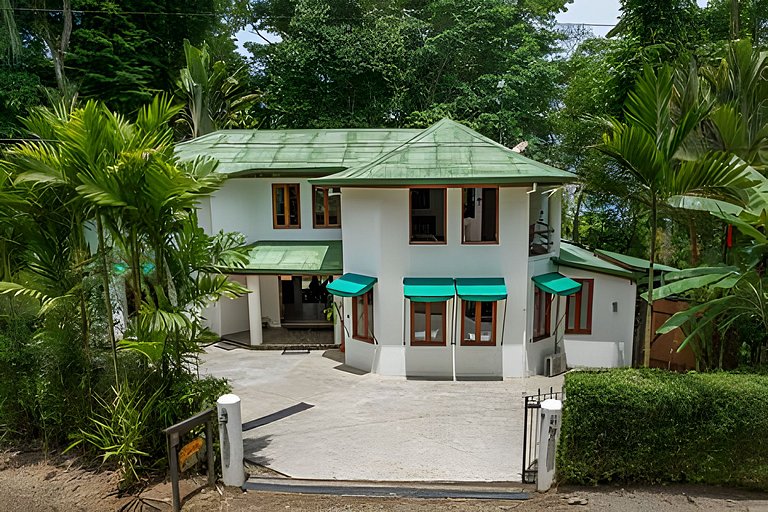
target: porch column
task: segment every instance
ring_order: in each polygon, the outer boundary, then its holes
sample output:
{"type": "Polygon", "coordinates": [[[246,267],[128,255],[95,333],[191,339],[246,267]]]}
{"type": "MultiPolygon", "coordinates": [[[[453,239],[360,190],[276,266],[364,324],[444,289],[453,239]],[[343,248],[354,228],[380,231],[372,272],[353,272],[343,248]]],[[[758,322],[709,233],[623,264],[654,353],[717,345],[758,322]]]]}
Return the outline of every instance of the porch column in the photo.
{"type": "Polygon", "coordinates": [[[260,279],[258,275],[247,275],[246,282],[247,288],[251,291],[248,295],[249,324],[250,330],[250,345],[260,345],[263,341],[261,300],[260,279]]]}

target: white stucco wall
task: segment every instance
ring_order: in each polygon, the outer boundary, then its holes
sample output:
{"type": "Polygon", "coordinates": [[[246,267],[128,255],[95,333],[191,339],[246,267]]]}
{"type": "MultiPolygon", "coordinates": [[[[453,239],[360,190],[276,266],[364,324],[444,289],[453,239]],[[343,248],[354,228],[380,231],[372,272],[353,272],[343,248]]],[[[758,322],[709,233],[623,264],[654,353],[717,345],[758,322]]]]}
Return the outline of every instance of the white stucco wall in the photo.
{"type": "MultiPolygon", "coordinates": [[[[315,229],[313,225],[312,206],[312,187],[307,178],[294,179],[288,178],[230,178],[224,182],[222,188],[214,193],[210,200],[210,229],[214,232],[223,231],[236,231],[245,235],[248,242],[271,240],[341,240],[341,230],[325,228],[315,229]],[[283,184],[300,183],[300,229],[274,229],[272,207],[272,186],[276,183],[283,184]]],[[[201,204],[200,215],[204,214],[206,206],[201,204]]],[[[342,215],[344,209],[342,204],[342,215]]]]}
{"type": "MultiPolygon", "coordinates": [[[[227,298],[223,298],[219,301],[220,321],[220,330],[219,334],[224,335],[249,330],[249,319],[248,296],[246,295],[233,299],[227,298]]],[[[233,275],[228,278],[246,287],[246,277],[239,275],[233,275]]]]}
{"type": "Polygon", "coordinates": [[[559,271],[566,276],[576,279],[594,279],[592,319],[592,333],[588,335],[566,334],[565,339],[566,356],[569,367],[605,368],[627,366],[631,364],[631,356],[633,348],[633,333],[635,313],[636,284],[629,279],[561,266],[559,271]],[[613,302],[617,302],[617,312],[613,312],[613,302]]]}
{"type": "Polygon", "coordinates": [[[268,319],[270,327],[281,327],[281,320],[279,282],[279,276],[260,275],[261,312],[263,318],[268,319]]]}
{"type": "MultiPolygon", "coordinates": [[[[409,226],[408,189],[364,189],[344,188],[342,213],[344,262],[345,271],[379,277],[374,290],[374,333],[379,343],[379,347],[347,338],[346,344],[347,364],[363,369],[391,375],[447,376],[451,374],[451,354],[450,337],[445,347],[410,347],[410,308],[403,296],[403,277],[505,277],[509,295],[505,311],[503,301],[498,308],[498,329],[505,327],[504,338],[499,333],[497,347],[457,347],[457,373],[461,376],[522,376],[524,372],[523,343],[525,330],[528,274],[528,188],[500,188],[499,213],[499,245],[462,245],[461,240],[462,211],[460,187],[447,190],[447,243],[443,245],[409,245],[409,226]]],[[[351,332],[351,300],[345,300],[345,319],[351,332]]],[[[447,316],[448,330],[452,333],[454,317],[451,310],[447,316]]]]}

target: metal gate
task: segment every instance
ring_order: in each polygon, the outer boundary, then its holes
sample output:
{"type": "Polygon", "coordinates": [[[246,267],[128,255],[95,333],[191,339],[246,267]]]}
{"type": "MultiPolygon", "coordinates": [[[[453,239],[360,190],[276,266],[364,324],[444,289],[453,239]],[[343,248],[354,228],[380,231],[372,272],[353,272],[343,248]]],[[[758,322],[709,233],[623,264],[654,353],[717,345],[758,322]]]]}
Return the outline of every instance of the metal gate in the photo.
{"type": "Polygon", "coordinates": [[[541,393],[541,389],[537,389],[537,395],[524,396],[524,422],[523,441],[522,464],[522,483],[536,483],[536,481],[541,425],[538,410],[541,406],[541,402],[548,399],[564,400],[564,395],[562,391],[555,392],[552,386],[548,392],[541,393]]]}

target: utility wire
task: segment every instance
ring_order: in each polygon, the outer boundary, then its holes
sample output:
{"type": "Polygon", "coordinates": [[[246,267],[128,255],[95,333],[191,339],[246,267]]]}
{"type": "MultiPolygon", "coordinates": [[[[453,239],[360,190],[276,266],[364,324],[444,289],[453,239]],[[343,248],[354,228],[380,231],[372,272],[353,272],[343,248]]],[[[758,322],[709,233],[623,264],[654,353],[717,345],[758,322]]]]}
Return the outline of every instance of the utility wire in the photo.
{"type": "MultiPolygon", "coordinates": [[[[74,14],[93,14],[148,15],[177,16],[181,17],[188,16],[195,16],[202,17],[207,16],[222,17],[222,14],[211,12],[189,12],[133,11],[103,10],[74,9],[70,11],[74,14]]],[[[34,12],[47,13],[63,13],[64,9],[21,7],[12,7],[0,7],[0,11],[34,12]]],[[[606,27],[613,27],[617,25],[613,24],[606,24],[579,22],[555,22],[556,25],[570,25],[583,26],[606,27]]],[[[328,19],[334,21],[359,21],[358,17],[336,17],[328,19]]],[[[269,19],[292,20],[293,16],[270,16],[269,19]]]]}

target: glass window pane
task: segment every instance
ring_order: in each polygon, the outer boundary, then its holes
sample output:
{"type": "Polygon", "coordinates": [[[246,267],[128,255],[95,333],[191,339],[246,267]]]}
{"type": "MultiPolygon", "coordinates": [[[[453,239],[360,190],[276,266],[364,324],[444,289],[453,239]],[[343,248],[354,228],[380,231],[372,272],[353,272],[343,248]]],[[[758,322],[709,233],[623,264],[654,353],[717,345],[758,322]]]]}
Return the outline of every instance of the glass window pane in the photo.
{"type": "Polygon", "coordinates": [[[589,323],[588,315],[589,311],[589,303],[591,296],[591,289],[592,281],[582,281],[582,288],[580,292],[581,298],[581,306],[579,322],[579,330],[587,330],[589,323]]]}
{"type": "Polygon", "coordinates": [[[336,194],[339,192],[333,190],[333,189],[329,189],[328,206],[328,225],[340,225],[341,221],[340,213],[341,207],[341,195],[330,195],[332,191],[336,194]]]}
{"type": "Polygon", "coordinates": [[[481,238],[483,242],[497,242],[497,212],[498,188],[484,188],[482,190],[481,219],[482,217],[481,238]]]}
{"type": "Polygon", "coordinates": [[[315,225],[320,226],[325,225],[325,218],[324,203],[325,189],[321,187],[316,187],[314,190],[314,219],[315,225]]]}
{"type": "Polygon", "coordinates": [[[476,303],[471,301],[464,301],[464,330],[463,339],[469,341],[476,341],[476,303]]]}
{"type": "Polygon", "coordinates": [[[443,330],[443,320],[445,313],[445,302],[439,303],[430,303],[430,331],[428,334],[430,337],[430,341],[437,342],[443,342],[445,338],[445,334],[443,330]]]}
{"type": "Polygon", "coordinates": [[[371,291],[367,293],[368,307],[367,305],[368,325],[368,332],[367,337],[372,338],[374,330],[373,317],[374,319],[373,312],[373,292],[371,291]]]}
{"type": "Polygon", "coordinates": [[[280,186],[275,188],[275,192],[274,199],[275,203],[274,205],[276,221],[276,225],[285,225],[285,191],[284,187],[280,186]]]}
{"type": "Polygon", "coordinates": [[[567,302],[567,312],[566,329],[569,330],[576,329],[575,321],[576,299],[576,295],[568,297],[567,302]]]}
{"type": "Polygon", "coordinates": [[[364,303],[364,297],[362,296],[352,298],[355,302],[355,318],[354,333],[356,337],[364,338],[368,337],[366,332],[365,323],[365,316],[366,311],[364,303]]]}
{"type": "Polygon", "coordinates": [[[497,216],[498,188],[464,188],[462,192],[462,239],[464,243],[489,242],[497,242],[497,216]]]}
{"type": "Polygon", "coordinates": [[[493,342],[495,339],[495,333],[493,327],[494,322],[495,302],[481,302],[481,314],[480,337],[480,342],[493,342]]]}
{"type": "Polygon", "coordinates": [[[413,337],[413,341],[426,341],[426,308],[427,304],[423,303],[412,303],[412,308],[413,312],[412,319],[413,323],[412,327],[413,337]]]}
{"type": "Polygon", "coordinates": [[[288,188],[288,193],[289,221],[291,226],[299,225],[299,206],[298,189],[298,185],[289,185],[288,188]]]}
{"type": "Polygon", "coordinates": [[[440,243],[445,241],[445,189],[420,188],[410,190],[411,209],[410,213],[411,231],[411,242],[431,243],[440,243]]]}

